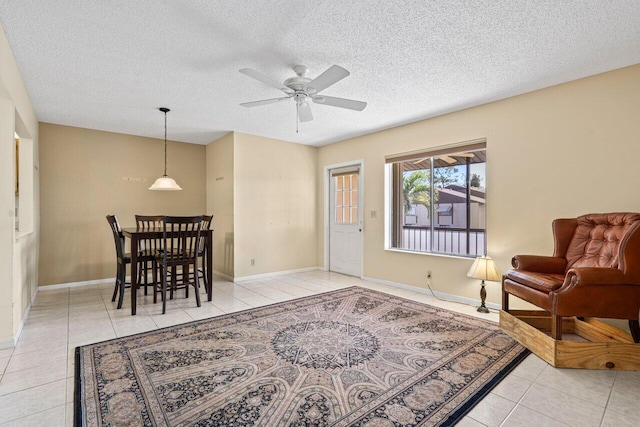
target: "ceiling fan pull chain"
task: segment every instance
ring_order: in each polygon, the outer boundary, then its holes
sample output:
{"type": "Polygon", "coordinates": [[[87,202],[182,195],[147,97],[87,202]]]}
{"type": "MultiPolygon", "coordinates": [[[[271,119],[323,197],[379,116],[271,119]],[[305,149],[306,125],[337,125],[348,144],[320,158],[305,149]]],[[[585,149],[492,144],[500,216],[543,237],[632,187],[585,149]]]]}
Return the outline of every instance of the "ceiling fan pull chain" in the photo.
{"type": "Polygon", "coordinates": [[[296,103],[296,133],[299,133],[299,119],[298,106],[296,103]]]}

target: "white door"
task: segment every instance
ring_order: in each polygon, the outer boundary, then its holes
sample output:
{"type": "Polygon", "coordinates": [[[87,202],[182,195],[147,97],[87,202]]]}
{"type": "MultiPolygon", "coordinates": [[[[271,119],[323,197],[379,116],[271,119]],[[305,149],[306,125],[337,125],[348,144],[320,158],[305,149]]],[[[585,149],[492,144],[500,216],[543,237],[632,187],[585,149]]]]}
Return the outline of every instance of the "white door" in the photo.
{"type": "Polygon", "coordinates": [[[360,186],[360,176],[358,166],[331,170],[329,176],[330,181],[329,226],[329,270],[358,277],[362,277],[362,252],[363,248],[362,217],[360,186]]]}

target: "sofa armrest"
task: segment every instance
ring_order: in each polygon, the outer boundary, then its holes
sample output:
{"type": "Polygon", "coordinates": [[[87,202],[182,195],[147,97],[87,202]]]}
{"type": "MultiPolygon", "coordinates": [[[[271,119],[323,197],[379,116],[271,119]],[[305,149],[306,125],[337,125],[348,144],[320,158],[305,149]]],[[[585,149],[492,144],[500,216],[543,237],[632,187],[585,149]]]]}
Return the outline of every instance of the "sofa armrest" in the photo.
{"type": "Polygon", "coordinates": [[[568,270],[563,287],[568,284],[572,284],[574,286],[601,286],[631,284],[628,279],[621,270],[614,268],[583,267],[581,268],[573,268],[568,270]]]}
{"type": "Polygon", "coordinates": [[[566,259],[556,257],[532,255],[517,255],[512,258],[512,266],[516,269],[542,273],[555,274],[564,274],[567,263],[566,259]]]}

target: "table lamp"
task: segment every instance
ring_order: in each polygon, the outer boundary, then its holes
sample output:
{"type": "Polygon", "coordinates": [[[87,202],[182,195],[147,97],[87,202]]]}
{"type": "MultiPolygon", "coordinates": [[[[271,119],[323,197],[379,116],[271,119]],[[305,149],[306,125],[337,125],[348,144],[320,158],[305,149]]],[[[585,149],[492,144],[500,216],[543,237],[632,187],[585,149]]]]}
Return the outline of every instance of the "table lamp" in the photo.
{"type": "Polygon", "coordinates": [[[477,310],[478,312],[485,313],[489,313],[488,309],[485,305],[486,292],[485,287],[485,280],[492,281],[501,281],[501,275],[496,266],[494,261],[488,256],[483,256],[475,259],[471,267],[467,273],[467,276],[473,278],[482,280],[480,293],[481,299],[481,305],[477,310]]]}

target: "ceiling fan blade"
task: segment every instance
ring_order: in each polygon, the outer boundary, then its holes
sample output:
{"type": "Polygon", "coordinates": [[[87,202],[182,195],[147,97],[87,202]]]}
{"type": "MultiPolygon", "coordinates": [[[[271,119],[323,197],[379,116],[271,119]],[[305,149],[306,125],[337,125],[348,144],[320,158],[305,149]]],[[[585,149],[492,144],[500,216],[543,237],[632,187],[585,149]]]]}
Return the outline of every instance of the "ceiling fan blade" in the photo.
{"type": "Polygon", "coordinates": [[[440,159],[444,161],[449,164],[453,164],[458,162],[459,161],[453,157],[473,158],[475,154],[471,153],[464,153],[462,154],[453,154],[450,156],[445,155],[437,157],[440,159]]]}
{"type": "Polygon", "coordinates": [[[446,156],[440,156],[439,158],[449,164],[453,164],[457,162],[457,160],[451,157],[444,155],[446,156]]]}
{"type": "Polygon", "coordinates": [[[305,122],[313,120],[313,116],[311,110],[310,105],[307,101],[302,103],[298,103],[297,106],[298,118],[300,122],[305,122]]]}
{"type": "Polygon", "coordinates": [[[288,97],[280,97],[282,98],[277,98],[261,100],[257,101],[242,103],[240,103],[241,106],[246,107],[252,107],[270,104],[279,102],[280,101],[291,99],[288,97]]]}
{"type": "Polygon", "coordinates": [[[294,93],[291,89],[285,86],[281,83],[274,79],[255,70],[248,68],[243,68],[238,71],[261,82],[269,86],[273,87],[286,93],[294,93]]]}
{"type": "Polygon", "coordinates": [[[342,98],[326,96],[321,95],[313,98],[313,102],[320,104],[349,109],[358,111],[362,111],[367,105],[367,103],[359,101],[342,98]]]}
{"type": "Polygon", "coordinates": [[[330,86],[350,75],[350,72],[345,69],[341,67],[336,65],[332,65],[332,66],[313,80],[306,85],[305,88],[309,94],[316,94],[320,92],[330,86]]]}

